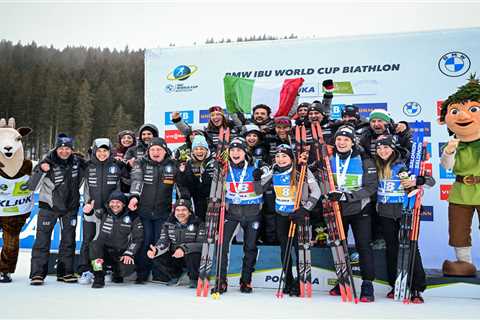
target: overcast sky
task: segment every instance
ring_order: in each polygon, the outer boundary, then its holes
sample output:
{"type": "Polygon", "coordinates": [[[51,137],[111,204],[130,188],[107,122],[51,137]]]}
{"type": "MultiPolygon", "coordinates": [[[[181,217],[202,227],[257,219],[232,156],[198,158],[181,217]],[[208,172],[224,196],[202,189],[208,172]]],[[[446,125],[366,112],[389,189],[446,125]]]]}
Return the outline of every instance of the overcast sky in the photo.
{"type": "Polygon", "coordinates": [[[293,33],[303,38],[390,33],[472,27],[480,27],[480,1],[398,1],[393,3],[385,1],[354,2],[342,1],[257,1],[245,0],[240,2],[224,1],[218,2],[208,1],[148,1],[140,3],[104,1],[46,2],[42,1],[24,2],[4,2],[0,0],[0,39],[26,43],[34,41],[38,44],[62,48],[66,46],[84,46],[105,47],[122,49],[127,45],[133,49],[142,48],[163,47],[173,43],[181,45],[203,44],[207,38],[221,39],[264,34],[282,36],[293,33]]]}

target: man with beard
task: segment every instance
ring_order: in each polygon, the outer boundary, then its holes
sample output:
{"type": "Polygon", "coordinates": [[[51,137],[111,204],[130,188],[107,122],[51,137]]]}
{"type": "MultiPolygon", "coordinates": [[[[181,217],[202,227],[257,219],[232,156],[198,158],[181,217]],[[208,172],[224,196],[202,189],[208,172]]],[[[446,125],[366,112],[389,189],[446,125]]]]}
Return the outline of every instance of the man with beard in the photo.
{"type": "Polygon", "coordinates": [[[386,110],[380,109],[374,109],[369,116],[369,127],[364,130],[360,138],[360,144],[368,155],[373,159],[375,158],[376,150],[376,140],[383,135],[393,135],[397,147],[400,152],[403,159],[409,159],[409,156],[412,145],[411,136],[411,131],[407,122],[402,121],[395,125],[390,115],[386,110]]]}
{"type": "Polygon", "coordinates": [[[132,167],[135,159],[142,158],[145,154],[149,143],[154,137],[158,137],[159,133],[158,129],[155,125],[146,123],[139,128],[138,134],[139,138],[137,144],[134,146],[129,148],[126,152],[124,158],[131,168],[132,167]]]}

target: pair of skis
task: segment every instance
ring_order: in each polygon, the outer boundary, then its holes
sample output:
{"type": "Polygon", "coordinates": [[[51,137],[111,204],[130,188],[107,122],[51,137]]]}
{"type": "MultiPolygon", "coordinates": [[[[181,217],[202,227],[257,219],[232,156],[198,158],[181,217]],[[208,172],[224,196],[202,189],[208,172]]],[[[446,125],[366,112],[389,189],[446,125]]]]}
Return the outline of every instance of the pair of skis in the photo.
{"type": "MultiPolygon", "coordinates": [[[[394,295],[394,299],[405,303],[409,303],[411,296],[411,291],[415,263],[415,259],[418,243],[421,209],[421,202],[423,194],[423,186],[413,190],[406,190],[404,198],[399,234],[399,248],[397,264],[397,277],[395,282],[394,295]]],[[[424,140],[425,132],[425,127],[423,121],[420,122],[416,121],[413,126],[414,134],[409,166],[410,178],[414,179],[419,175],[423,176],[425,173],[425,164],[427,159],[426,144],[424,140]]]]}
{"type": "Polygon", "coordinates": [[[220,290],[221,278],[221,259],[223,244],[223,233],[225,209],[225,196],[224,187],[228,166],[228,155],[227,153],[230,136],[230,129],[221,127],[219,133],[216,155],[216,166],[213,174],[209,200],[206,217],[206,238],[202,246],[202,250],[199,271],[199,276],[196,291],[197,296],[207,297],[209,289],[209,275],[212,267],[214,252],[216,248],[216,270],[215,285],[211,292],[217,296],[220,290]],[[215,242],[217,245],[215,249],[215,242]]]}
{"type": "MultiPolygon", "coordinates": [[[[288,268],[296,230],[298,229],[298,266],[300,297],[312,297],[311,257],[310,246],[310,221],[308,216],[306,216],[304,222],[297,227],[296,221],[291,221],[288,234],[288,238],[285,253],[283,260],[279,284],[276,294],[277,298],[283,298],[283,291],[286,281],[286,276],[288,268]]],[[[304,182],[307,175],[308,159],[308,155],[309,147],[307,141],[306,129],[304,125],[296,126],[295,136],[296,140],[296,157],[298,162],[302,153],[307,152],[307,157],[298,167],[300,173],[296,184],[297,185],[294,202],[294,210],[297,210],[301,204],[304,182]]]]}
{"type": "MultiPolygon", "coordinates": [[[[353,302],[358,303],[358,300],[355,288],[350,258],[348,250],[348,245],[343,226],[342,217],[339,204],[335,201],[323,200],[323,215],[327,226],[328,236],[328,243],[331,249],[338,283],[340,291],[341,298],[343,302],[353,302]]],[[[322,128],[319,122],[316,121],[311,124],[313,143],[315,149],[316,159],[319,165],[320,180],[323,193],[326,194],[336,189],[332,172],[330,162],[327,146],[324,140],[322,128]]]]}

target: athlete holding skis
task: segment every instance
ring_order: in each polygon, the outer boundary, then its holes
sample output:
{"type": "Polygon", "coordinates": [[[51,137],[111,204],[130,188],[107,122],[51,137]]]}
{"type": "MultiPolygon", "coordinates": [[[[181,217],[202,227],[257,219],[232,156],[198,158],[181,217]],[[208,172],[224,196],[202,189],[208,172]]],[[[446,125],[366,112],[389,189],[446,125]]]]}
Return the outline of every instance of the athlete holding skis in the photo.
{"type": "MultiPolygon", "coordinates": [[[[286,254],[289,228],[292,219],[299,226],[305,224],[305,218],[315,206],[320,196],[320,189],[313,174],[308,169],[303,188],[299,188],[297,184],[297,171],[292,149],[289,145],[281,144],[276,149],[275,163],[270,171],[266,175],[262,176],[262,184],[268,186],[273,185],[275,193],[276,229],[281,248],[281,259],[283,261],[286,254]],[[294,210],[294,201],[299,190],[302,192],[301,205],[297,210],[294,210]]],[[[294,280],[292,270],[292,259],[290,254],[284,267],[285,276],[285,285],[283,289],[283,293],[293,296],[300,296],[298,268],[298,258],[297,260],[297,281],[294,280]]],[[[298,241],[296,235],[293,244],[296,250],[296,256],[298,257],[298,241]]],[[[299,161],[305,161],[307,154],[305,152],[299,161]]]]}
{"type": "MultiPolygon", "coordinates": [[[[392,136],[384,136],[378,138],[376,142],[376,163],[379,180],[377,195],[377,211],[379,215],[379,221],[384,238],[386,242],[386,250],[388,281],[392,289],[387,295],[388,298],[393,299],[395,282],[397,274],[397,262],[399,246],[399,238],[400,222],[405,193],[405,189],[413,188],[425,184],[431,187],[435,184],[435,180],[430,176],[417,176],[415,180],[411,179],[401,179],[402,173],[408,171],[405,165],[405,161],[402,159],[392,136]]],[[[423,268],[420,253],[417,246],[415,261],[411,292],[412,292],[411,301],[414,303],[424,303],[421,294],[425,289],[426,285],[425,272],[423,268]]]]}
{"type": "MultiPolygon", "coordinates": [[[[363,282],[361,288],[360,301],[365,302],[374,302],[374,291],[372,282],[375,277],[374,261],[372,248],[370,247],[371,233],[371,218],[369,214],[369,207],[373,205],[371,201],[371,196],[376,192],[377,180],[377,175],[375,165],[373,161],[361,154],[354,144],[355,140],[355,135],[354,128],[348,125],[339,128],[335,134],[334,139],[335,144],[333,156],[330,159],[330,164],[335,180],[336,189],[329,192],[326,196],[330,201],[338,201],[341,208],[343,226],[346,234],[351,225],[355,241],[355,246],[360,258],[360,268],[363,282]]],[[[341,295],[341,290],[338,283],[334,288],[330,290],[330,295],[341,295]]]]}
{"type": "Polygon", "coordinates": [[[256,242],[260,228],[260,211],[263,201],[263,189],[261,182],[262,170],[255,167],[247,157],[247,144],[243,138],[235,138],[230,142],[229,149],[229,153],[228,170],[226,176],[226,191],[225,195],[226,211],[224,222],[220,221],[219,224],[224,223],[223,240],[223,244],[221,247],[221,258],[216,267],[220,269],[219,282],[213,290],[213,293],[223,293],[227,291],[227,282],[226,277],[228,265],[228,256],[230,244],[234,236],[234,233],[239,223],[244,233],[244,242],[243,247],[244,253],[242,269],[240,281],[240,291],[243,293],[251,293],[253,288],[251,284],[252,276],[258,253],[256,242]]]}

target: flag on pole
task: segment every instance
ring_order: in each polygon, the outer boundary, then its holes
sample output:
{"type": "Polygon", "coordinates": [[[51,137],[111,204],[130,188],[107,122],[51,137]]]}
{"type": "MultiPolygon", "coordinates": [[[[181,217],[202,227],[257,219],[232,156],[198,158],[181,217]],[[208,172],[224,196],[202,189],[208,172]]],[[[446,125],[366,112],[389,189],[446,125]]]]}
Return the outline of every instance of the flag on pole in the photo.
{"type": "Polygon", "coordinates": [[[304,78],[294,78],[276,82],[241,78],[227,75],[224,79],[224,90],[226,107],[228,112],[233,113],[238,112],[247,113],[251,113],[252,107],[259,104],[264,104],[271,107],[273,117],[283,116],[287,116],[295,101],[299,89],[304,82],[304,78]]]}

